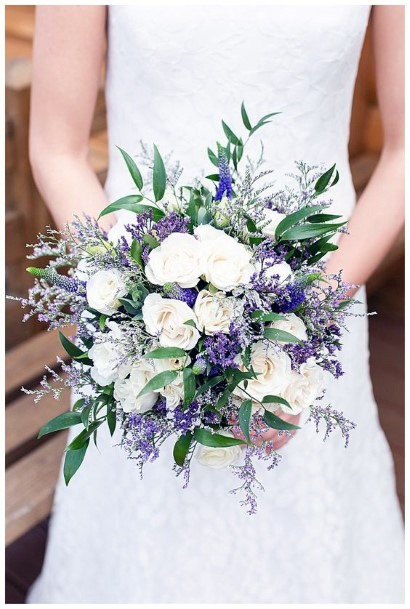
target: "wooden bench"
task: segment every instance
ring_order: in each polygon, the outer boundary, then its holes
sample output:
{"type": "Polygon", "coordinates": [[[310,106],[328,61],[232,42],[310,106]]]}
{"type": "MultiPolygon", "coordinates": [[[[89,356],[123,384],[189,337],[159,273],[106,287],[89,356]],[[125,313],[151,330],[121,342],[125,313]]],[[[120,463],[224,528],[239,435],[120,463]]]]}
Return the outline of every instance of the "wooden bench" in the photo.
{"type": "MultiPolygon", "coordinates": [[[[21,386],[36,387],[45,373],[44,365],[57,370],[56,356],[67,358],[55,331],[39,333],[13,349],[7,352],[5,380],[6,398],[5,428],[6,440],[6,544],[10,544],[47,516],[50,512],[55,486],[66,439],[66,432],[61,432],[36,440],[40,427],[50,419],[70,408],[70,395],[68,390],[63,392],[61,399],[57,401],[51,396],[47,396],[35,405],[33,396],[27,395],[21,392],[21,386]]],[[[72,330],[65,333],[69,336],[73,334],[72,330]]]]}

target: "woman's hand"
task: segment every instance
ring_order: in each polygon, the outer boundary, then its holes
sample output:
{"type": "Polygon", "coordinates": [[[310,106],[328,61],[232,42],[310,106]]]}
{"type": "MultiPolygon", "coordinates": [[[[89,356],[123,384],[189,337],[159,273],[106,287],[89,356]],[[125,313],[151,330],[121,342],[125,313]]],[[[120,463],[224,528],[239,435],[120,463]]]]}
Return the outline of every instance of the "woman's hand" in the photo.
{"type": "MultiPolygon", "coordinates": [[[[289,432],[279,432],[279,430],[269,429],[256,435],[254,432],[250,432],[251,439],[253,443],[259,446],[264,442],[262,441],[273,442],[273,450],[278,450],[284,446],[295,434],[297,430],[293,430],[289,432]]],[[[287,422],[298,425],[300,418],[300,414],[292,415],[285,413],[280,409],[274,412],[278,417],[287,422]]],[[[245,439],[242,433],[233,431],[236,438],[245,439]]],[[[230,422],[237,425],[239,420],[235,416],[230,422]]],[[[271,452],[271,448],[268,444],[267,448],[267,452],[271,452]]]]}

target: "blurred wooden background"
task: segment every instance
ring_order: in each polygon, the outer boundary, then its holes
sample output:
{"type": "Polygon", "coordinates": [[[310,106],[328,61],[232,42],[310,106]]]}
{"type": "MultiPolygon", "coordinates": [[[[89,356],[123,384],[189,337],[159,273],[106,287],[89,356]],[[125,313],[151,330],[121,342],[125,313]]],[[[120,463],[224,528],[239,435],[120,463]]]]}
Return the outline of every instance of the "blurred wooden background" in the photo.
{"type": "MultiPolygon", "coordinates": [[[[21,323],[22,311],[18,303],[6,301],[6,518],[6,603],[24,603],[26,590],[40,570],[46,541],[48,520],[61,451],[65,441],[65,433],[36,441],[37,431],[44,422],[68,407],[68,396],[60,403],[50,399],[35,407],[31,398],[20,393],[20,385],[35,386],[43,376],[45,362],[55,368],[55,354],[63,355],[55,334],[46,332],[39,322],[21,323]]],[[[31,281],[25,270],[27,265],[25,244],[34,242],[37,234],[52,220],[34,184],[28,160],[28,128],[31,70],[30,62],[34,27],[34,5],[8,5],[6,9],[6,227],[6,293],[24,296],[31,281]]],[[[402,235],[388,257],[368,284],[369,308],[379,314],[370,318],[371,371],[381,422],[393,452],[396,470],[398,495],[403,509],[404,500],[404,248],[402,235]]],[[[355,90],[349,149],[354,184],[358,195],[363,190],[379,158],[383,140],[382,130],[376,96],[371,36],[369,31],[366,37],[355,90]]],[[[105,180],[107,165],[107,142],[104,95],[101,88],[96,107],[90,143],[90,160],[101,182],[105,180]]]]}

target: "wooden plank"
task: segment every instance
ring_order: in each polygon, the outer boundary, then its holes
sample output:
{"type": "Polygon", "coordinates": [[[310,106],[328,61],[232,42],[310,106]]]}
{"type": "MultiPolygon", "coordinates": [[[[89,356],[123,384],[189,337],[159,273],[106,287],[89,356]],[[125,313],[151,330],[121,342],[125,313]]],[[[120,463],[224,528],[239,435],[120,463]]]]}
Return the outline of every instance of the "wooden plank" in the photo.
{"type": "MultiPolygon", "coordinates": [[[[8,402],[14,394],[18,393],[22,385],[30,385],[42,378],[45,372],[44,365],[49,365],[52,369],[57,367],[56,357],[59,356],[65,359],[68,357],[59,340],[58,331],[51,331],[41,332],[28,340],[9,351],[6,355],[5,378],[5,390],[8,402]]],[[[75,333],[74,327],[68,327],[63,332],[69,337],[75,333]]]]}
{"type": "Polygon", "coordinates": [[[67,432],[61,432],[49,441],[12,465],[6,471],[5,478],[6,500],[6,545],[13,542],[46,517],[50,512],[59,471],[61,456],[66,446],[67,432]]]}
{"type": "Polygon", "coordinates": [[[21,225],[23,220],[22,214],[15,210],[7,210],[5,216],[6,245],[5,252],[5,259],[6,265],[11,264],[26,258],[26,246],[21,229],[21,225]]]}
{"type": "MultiPolygon", "coordinates": [[[[70,409],[70,393],[68,389],[65,389],[61,396],[60,400],[55,400],[52,395],[46,395],[37,405],[34,401],[34,396],[22,394],[22,397],[13,401],[6,410],[5,423],[6,466],[10,465],[33,449],[38,448],[40,440],[37,439],[39,429],[49,420],[62,413],[70,409]]],[[[51,439],[48,435],[46,439],[51,439]]]]}

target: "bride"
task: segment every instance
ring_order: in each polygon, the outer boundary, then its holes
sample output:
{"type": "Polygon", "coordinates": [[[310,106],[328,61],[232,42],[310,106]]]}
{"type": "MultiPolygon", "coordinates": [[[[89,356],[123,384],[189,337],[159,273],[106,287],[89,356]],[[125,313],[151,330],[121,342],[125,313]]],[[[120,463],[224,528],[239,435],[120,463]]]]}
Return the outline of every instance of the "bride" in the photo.
{"type": "MultiPolygon", "coordinates": [[[[356,313],[366,312],[364,284],[391,247],[403,221],[403,116],[404,10],[397,6],[243,6],[212,5],[160,6],[139,4],[120,6],[37,6],[30,139],[31,164],[37,184],[59,227],[83,211],[96,217],[107,202],[129,193],[132,186],[116,145],[135,155],[142,140],[182,161],[186,181],[208,169],[206,148],[220,138],[220,117],[235,128],[242,99],[254,116],[281,111],[264,135],[266,160],[275,170],[278,188],[284,186],[296,159],[312,165],[336,163],[342,178],[332,190],[333,209],[349,218],[349,233],[341,236],[339,249],[327,261],[328,273],[342,270],[345,280],[358,285],[356,313]],[[348,141],[352,96],[362,44],[369,18],[373,23],[378,95],[384,131],[383,154],[357,206],[348,163],[348,141]],[[107,38],[106,92],[109,142],[109,172],[104,190],[88,164],[88,140],[107,38]]],[[[347,451],[337,436],[323,443],[310,424],[281,446],[282,464],[272,472],[261,469],[260,477],[265,489],[256,515],[248,516],[228,492],[232,481],[229,470],[209,470],[198,464],[185,491],[170,470],[170,455],[165,454],[148,468],[141,482],[135,464],[113,445],[119,439],[101,435],[98,449],[89,449],[83,466],[66,489],[60,473],[50,525],[48,546],[42,574],[30,590],[29,603],[403,603],[403,523],[396,494],[392,456],[380,426],[369,375],[367,317],[352,317],[341,356],[345,375],[336,382],[328,380],[328,400],[357,424],[347,451]]],[[[119,234],[127,218],[120,214],[115,231],[119,234]]]]}

